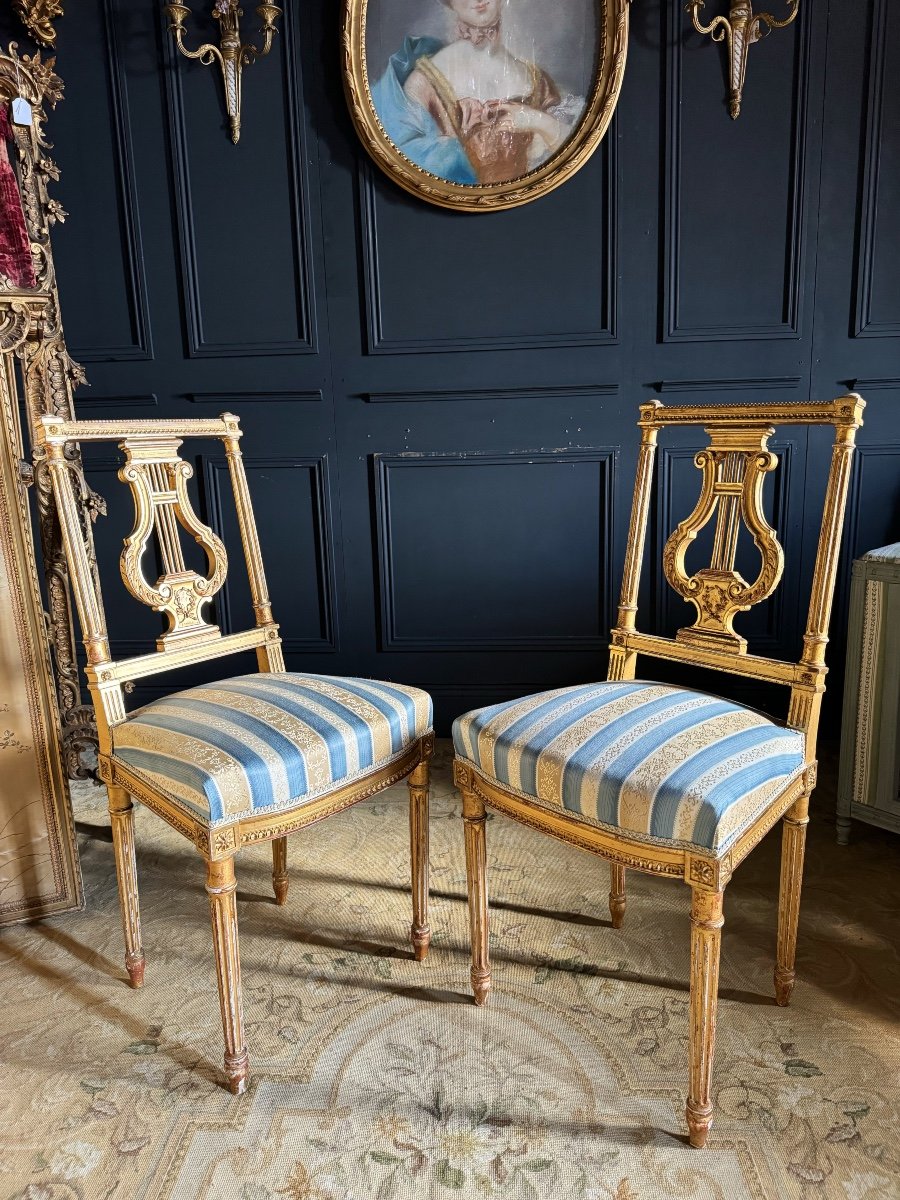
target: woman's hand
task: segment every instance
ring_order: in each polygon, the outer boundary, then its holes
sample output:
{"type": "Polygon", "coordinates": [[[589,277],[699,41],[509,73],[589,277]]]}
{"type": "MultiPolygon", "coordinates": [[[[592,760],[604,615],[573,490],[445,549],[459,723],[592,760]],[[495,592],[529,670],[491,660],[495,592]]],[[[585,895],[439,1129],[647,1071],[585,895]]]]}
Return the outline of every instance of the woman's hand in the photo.
{"type": "Polygon", "coordinates": [[[528,132],[538,135],[552,153],[563,141],[568,131],[562,122],[541,110],[519,102],[507,101],[490,101],[484,106],[485,110],[495,108],[497,122],[516,132],[528,132]]]}
{"type": "Polygon", "coordinates": [[[480,100],[472,97],[462,97],[457,102],[457,106],[461,131],[464,138],[469,137],[474,129],[479,125],[494,120],[494,114],[488,112],[490,101],[487,105],[480,100]]]}

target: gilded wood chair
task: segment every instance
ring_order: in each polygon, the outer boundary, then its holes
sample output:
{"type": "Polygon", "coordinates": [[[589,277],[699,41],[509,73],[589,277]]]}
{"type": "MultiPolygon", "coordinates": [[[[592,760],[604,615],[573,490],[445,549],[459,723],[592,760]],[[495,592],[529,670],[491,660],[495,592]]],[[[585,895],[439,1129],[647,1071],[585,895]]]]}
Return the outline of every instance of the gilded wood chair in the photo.
{"type": "Polygon", "coordinates": [[[224,1070],[230,1092],[245,1091],[250,1066],[243,1025],[233,858],[244,845],[272,841],[274,898],[283,905],[288,892],[287,835],[372,795],[406,777],[409,784],[413,911],[411,937],[416,959],[424,959],[428,948],[428,781],[433,744],[431,698],[418,689],[368,680],[285,673],[278,625],[273,620],[239,442],[239,419],[227,413],[215,420],[69,422],[42,416],[35,432],[36,449],[48,462],[87,654],[86,672],[99,729],[99,774],[107,786],[126,948],[125,964],[133,987],[143,985],[145,961],[140,926],[131,798],[138,799],[194,844],[205,861],[225,1047],[224,1070]],[[112,660],[91,535],[75,499],[69,448],[75,443],[117,441],[126,458],[118,477],[130,487],[137,517],[120,557],[121,575],[130,594],[167,618],[167,627],[150,653],[119,661],[112,660]],[[182,437],[219,439],[224,443],[252,596],[256,627],[224,636],[203,611],[225,581],[228,557],[219,537],[195,515],[186,486],[193,470],[178,453],[182,437]],[[123,695],[132,680],[254,649],[260,672],[176,692],[127,715],[123,695]],[[185,565],[179,530],[187,532],[205,551],[209,570],[204,577],[185,565]],[[145,577],[141,562],[155,534],[163,572],[154,584],[145,577]]]}
{"type": "Polygon", "coordinates": [[[775,982],[776,1002],[786,1006],[793,988],[800,890],[808,807],[816,776],[816,739],[826,671],[824,656],[854,440],[865,403],[853,394],[828,403],[707,407],[646,404],[640,407],[641,442],[617,627],[612,632],[607,682],[559,689],[471,712],[454,722],[454,779],[462,794],[472,942],[472,981],[476,1003],[485,1004],[490,985],[484,806],[599,855],[612,863],[609,905],[614,928],[624,918],[626,867],[682,880],[691,887],[690,1064],[686,1114],[691,1146],[705,1146],[713,1114],[711,1087],[724,890],[735,868],[780,818],[784,818],[775,982]],[[782,576],[783,552],[762,508],[764,479],[778,464],[768,444],[778,424],[832,425],[836,432],[800,663],[752,655],[732,624],[736,615],[772,595],[782,576]],[[663,549],[663,571],[670,586],[696,609],[696,621],[669,639],[636,631],[636,611],[658,432],[670,426],[703,426],[710,442],[694,459],[703,476],[694,512],[674,530],[663,549]],[[783,726],[744,706],[688,689],[635,680],[638,654],[786,685],[791,690],[787,719],[783,726]],[[759,576],[748,584],[734,568],[742,520],[762,557],[759,576]],[[684,559],[692,542],[714,517],[712,563],[690,575],[684,559]]]}

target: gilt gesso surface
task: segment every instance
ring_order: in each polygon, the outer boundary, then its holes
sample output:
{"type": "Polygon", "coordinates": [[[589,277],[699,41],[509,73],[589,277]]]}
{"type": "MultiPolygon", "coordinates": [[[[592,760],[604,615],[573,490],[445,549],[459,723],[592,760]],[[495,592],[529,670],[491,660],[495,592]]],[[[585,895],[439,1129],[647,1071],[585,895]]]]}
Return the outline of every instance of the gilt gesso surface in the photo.
{"type": "Polygon", "coordinates": [[[817,778],[816,744],[825,676],[825,652],[856,435],[866,403],[851,393],[829,403],[667,407],[656,401],[640,406],[640,446],[617,624],[612,633],[607,683],[537,695],[471,712],[454,723],[454,778],[462,796],[472,945],[471,983],[476,1004],[485,1005],[492,991],[487,876],[487,808],[494,808],[524,824],[610,860],[609,913],[616,929],[626,916],[626,868],[684,880],[691,888],[690,927],[691,957],[686,1120],[691,1147],[706,1147],[714,1115],[713,1071],[724,893],[735,868],[783,817],[782,859],[774,988],[777,1005],[788,1005],[794,986],[801,884],[809,803],[817,778]],[[830,426],[833,442],[801,659],[795,663],[749,654],[747,642],[733,627],[734,617],[771,595],[783,574],[784,552],[762,509],[762,483],[777,463],[767,446],[778,425],[830,426]],[[695,621],[669,638],[637,632],[637,614],[658,436],[680,425],[700,426],[710,441],[693,459],[701,472],[700,497],[689,517],[678,525],[661,550],[664,577],[695,610],[695,621]],[[635,680],[640,655],[786,685],[791,693],[784,725],[729,702],[678,687],[660,687],[635,680]],[[741,522],[750,534],[762,563],[752,584],[735,570],[741,522]],[[710,565],[690,572],[685,552],[716,514],[710,565]]]}
{"type": "Polygon", "coordinates": [[[35,442],[49,469],[86,652],[88,684],[97,714],[99,778],[106,784],[125,945],[125,967],[133,989],[144,986],[146,963],[140,910],[134,828],[134,800],[141,802],[192,843],[204,860],[224,1044],[223,1073],[230,1092],[244,1094],[250,1077],[250,1059],[244,1017],[236,901],[235,855],[244,845],[272,842],[272,889],[277,903],[285,904],[289,888],[287,835],[371,796],[405,777],[409,784],[412,921],[409,933],[414,959],[421,961],[428,951],[428,783],[433,744],[431,699],[419,690],[342,677],[317,677],[285,672],[279,627],[274,621],[241,450],[239,418],[226,412],[218,420],[73,422],[46,415],[34,425],[35,442]],[[167,627],[150,653],[115,660],[111,649],[90,523],[83,520],[68,464],[73,446],[114,442],[126,459],[118,474],[131,493],[136,517],[120,558],[122,579],[132,596],[165,618],[167,627]],[[229,564],[221,538],[196,515],[187,487],[192,471],[179,452],[183,439],[217,439],[224,447],[250,589],[252,628],[224,635],[206,608],[224,582],[229,564]],[[129,715],[125,699],[135,680],[248,651],[255,649],[259,671],[222,680],[213,688],[184,689],[129,715]],[[186,564],[181,535],[192,537],[206,555],[206,574],[186,564]],[[144,572],[151,540],[156,544],[162,569],[155,582],[144,572]]]}

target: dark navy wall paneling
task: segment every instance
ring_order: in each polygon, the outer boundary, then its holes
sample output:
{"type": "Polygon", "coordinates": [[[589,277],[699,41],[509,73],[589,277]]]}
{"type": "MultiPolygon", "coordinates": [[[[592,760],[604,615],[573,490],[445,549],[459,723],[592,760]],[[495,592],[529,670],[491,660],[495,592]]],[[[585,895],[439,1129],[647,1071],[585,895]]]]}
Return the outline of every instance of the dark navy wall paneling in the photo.
{"type": "MultiPolygon", "coordinates": [[[[434,693],[442,729],[457,711],[530,691],[602,676],[626,534],[637,445],[636,405],[657,393],[664,401],[757,402],[830,398],[855,385],[869,401],[851,500],[830,662],[840,683],[850,557],[900,536],[900,155],[900,10],[888,0],[804,3],[798,20],[751,49],[741,118],[727,115],[722,48],[695,34],[679,0],[634,0],[628,67],[616,117],[598,153],[574,179],[544,199],[513,211],[473,217],[428,206],[397,189],[364,156],[343,105],[338,3],[288,3],[273,53],[246,73],[241,144],[227,136],[217,73],[176,55],[159,4],[85,0],[59,26],[58,64],[67,95],[48,125],[63,176],[54,191],[71,216],[55,235],[64,316],[73,353],[87,363],[92,386],[76,398],[83,416],[197,416],[227,410],[239,413],[269,582],[290,668],[383,676],[423,685],[434,693]]],[[[780,432],[781,466],[770,481],[768,510],[787,548],[788,570],[809,581],[829,445],[822,430],[780,432]]],[[[690,615],[649,559],[697,498],[696,435],[679,430],[662,449],[640,622],[669,632],[690,615]]],[[[116,558],[130,513],[111,458],[90,454],[111,513],[97,528],[115,646],[129,654],[155,633],[154,620],[120,588],[116,558]]],[[[203,511],[223,529],[235,573],[216,606],[227,630],[251,619],[224,463],[213,447],[197,447],[194,467],[203,511]]],[[[741,624],[759,653],[797,656],[805,613],[793,583],[741,624]]],[[[740,549],[746,574],[756,571],[750,539],[740,549]]],[[[11,17],[1,18],[3,32],[25,41],[11,17]]],[[[213,26],[197,13],[194,40],[213,26]]]]}

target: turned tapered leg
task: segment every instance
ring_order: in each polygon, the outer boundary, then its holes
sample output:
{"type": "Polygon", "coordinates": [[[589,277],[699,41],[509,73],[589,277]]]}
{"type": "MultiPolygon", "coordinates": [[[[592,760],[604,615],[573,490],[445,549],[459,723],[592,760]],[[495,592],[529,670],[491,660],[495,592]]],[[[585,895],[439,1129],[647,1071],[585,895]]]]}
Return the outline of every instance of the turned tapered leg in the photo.
{"type": "Polygon", "coordinates": [[[249,1058],[244,1036],[236,902],[236,884],[233,857],[220,861],[207,863],[206,889],[209,897],[213,939],[225,1047],[224,1067],[228,1088],[233,1094],[241,1094],[246,1090],[249,1071],[249,1058]]]}
{"type": "Polygon", "coordinates": [[[472,791],[463,789],[462,793],[472,954],[471,978],[476,1005],[486,1004],[491,985],[491,974],[488,945],[489,933],[485,830],[486,816],[484,802],[472,791]]]}
{"type": "Polygon", "coordinates": [[[116,869],[126,951],[125,962],[132,987],[139,988],[143,985],[145,966],[141,935],[138,885],[137,881],[132,800],[128,792],[121,788],[107,785],[108,802],[112,831],[116,869]]]}
{"type": "Polygon", "coordinates": [[[619,929],[623,923],[626,904],[625,879],[625,867],[618,864],[610,864],[610,880],[609,909],[613,928],[619,929]]]}
{"type": "Polygon", "coordinates": [[[273,863],[272,878],[275,900],[278,905],[284,905],[287,899],[289,884],[289,877],[287,867],[287,837],[281,837],[273,840],[272,845],[272,857],[273,863]]]}
{"type": "Polygon", "coordinates": [[[711,1081],[715,1039],[721,933],[723,922],[723,892],[692,888],[691,927],[690,1023],[689,1034],[690,1078],[686,1113],[690,1145],[698,1149],[705,1146],[712,1121],[711,1081]]]}
{"type": "Polygon", "coordinates": [[[416,960],[421,961],[426,957],[430,943],[431,933],[428,921],[429,867],[429,764],[426,758],[417,765],[408,778],[413,919],[410,934],[416,960]]]}
{"type": "Polygon", "coordinates": [[[795,961],[802,877],[809,801],[809,795],[804,795],[798,799],[783,819],[782,852],[778,925],[777,959],[774,975],[776,1001],[779,1006],[788,1006],[795,980],[795,961]]]}

